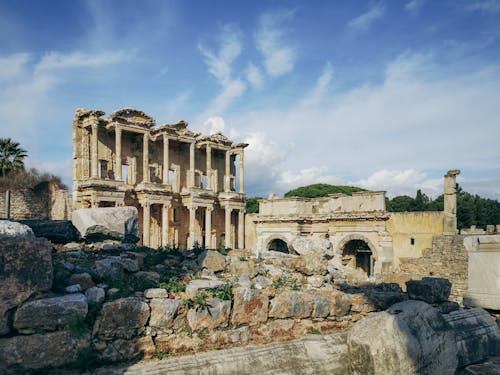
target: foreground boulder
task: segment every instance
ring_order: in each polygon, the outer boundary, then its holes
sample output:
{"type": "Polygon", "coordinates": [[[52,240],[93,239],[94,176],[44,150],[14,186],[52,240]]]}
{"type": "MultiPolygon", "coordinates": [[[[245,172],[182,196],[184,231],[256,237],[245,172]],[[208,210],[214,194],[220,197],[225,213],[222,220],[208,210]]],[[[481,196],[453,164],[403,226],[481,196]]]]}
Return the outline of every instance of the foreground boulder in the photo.
{"type": "Polygon", "coordinates": [[[78,240],[78,233],[76,229],[73,225],[70,220],[22,220],[20,222],[30,227],[36,237],[43,237],[49,240],[54,243],[61,244],[65,244],[74,241],[78,240]]]}
{"type": "Polygon", "coordinates": [[[52,248],[50,242],[43,238],[36,238],[32,236],[25,237],[15,237],[8,239],[0,240],[0,265],[0,335],[7,334],[10,330],[7,321],[6,315],[7,311],[19,305],[36,293],[46,291],[51,289],[53,280],[53,271],[51,250],[52,248]]]}
{"type": "Polygon", "coordinates": [[[136,207],[112,207],[85,209],[80,209],[73,212],[72,217],[72,222],[78,231],[81,237],[89,241],[102,241],[106,239],[111,239],[132,242],[136,242],[139,240],[138,219],[138,213],[136,207]]]}
{"type": "MultiPolygon", "coordinates": [[[[7,367],[18,366],[24,369],[39,369],[50,366],[60,366],[75,362],[82,351],[90,346],[90,334],[84,334],[76,337],[67,331],[61,331],[43,334],[38,334],[0,339],[0,373],[4,373],[7,367]]],[[[23,371],[9,372],[11,373],[21,374],[27,372],[23,371]]]]}
{"type": "Polygon", "coordinates": [[[458,365],[457,350],[455,343],[455,334],[441,314],[431,306],[421,301],[405,301],[394,305],[386,311],[375,313],[356,323],[348,334],[349,374],[354,375],[427,374],[453,375],[458,365]]]}
{"type": "Polygon", "coordinates": [[[448,279],[440,278],[425,277],[420,280],[410,280],[406,282],[408,297],[415,300],[421,300],[431,304],[447,301],[450,295],[452,284],[448,279]]]}
{"type": "Polygon", "coordinates": [[[15,238],[34,237],[33,231],[29,226],[16,222],[5,220],[0,220],[0,240],[10,239],[15,238]]]}
{"type": "Polygon", "coordinates": [[[326,257],[333,257],[334,253],[332,243],[327,239],[322,238],[313,236],[307,237],[302,236],[294,239],[291,245],[294,251],[300,255],[314,255],[326,257]]]}
{"type": "Polygon", "coordinates": [[[88,312],[88,307],[86,297],[82,294],[71,294],[65,296],[41,299],[28,302],[19,307],[16,312],[14,318],[14,327],[21,333],[32,333],[37,329],[50,330],[54,330],[59,326],[68,324],[73,321],[79,319],[83,320],[88,312]]]}
{"type": "Polygon", "coordinates": [[[97,334],[100,338],[106,339],[119,338],[129,339],[142,333],[150,316],[150,309],[149,305],[138,298],[134,297],[118,299],[116,301],[105,303],[102,309],[101,316],[96,324],[97,334]]]}

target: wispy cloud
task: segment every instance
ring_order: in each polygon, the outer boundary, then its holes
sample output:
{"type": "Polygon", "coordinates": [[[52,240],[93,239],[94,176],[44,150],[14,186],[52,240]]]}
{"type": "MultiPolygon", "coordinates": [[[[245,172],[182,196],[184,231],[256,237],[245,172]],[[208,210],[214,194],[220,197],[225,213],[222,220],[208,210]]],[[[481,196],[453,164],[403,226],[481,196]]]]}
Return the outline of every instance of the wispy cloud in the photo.
{"type": "Polygon", "coordinates": [[[379,2],[374,6],[366,12],[350,20],[348,24],[348,27],[355,32],[359,32],[368,30],[373,23],[383,17],[385,12],[385,7],[383,3],[379,2]]]}
{"type": "Polygon", "coordinates": [[[247,67],[246,71],[246,75],[247,81],[251,84],[253,88],[257,89],[261,89],[263,87],[264,83],[264,78],[262,73],[259,67],[255,66],[254,64],[250,62],[247,67]]]}
{"type": "Polygon", "coordinates": [[[36,72],[60,69],[77,68],[97,68],[122,63],[131,59],[134,53],[133,51],[105,51],[97,53],[90,53],[81,51],[77,51],[65,54],[57,51],[53,51],[44,55],[35,68],[35,72],[36,72]]]}
{"type": "Polygon", "coordinates": [[[295,12],[291,10],[263,14],[260,19],[260,24],[256,36],[256,42],[257,48],[264,58],[264,64],[267,74],[272,77],[279,77],[292,71],[295,63],[296,53],[293,47],[287,46],[285,38],[287,30],[284,25],[293,18],[295,12]]]}
{"type": "Polygon", "coordinates": [[[415,16],[419,14],[421,9],[424,4],[424,0],[411,0],[405,4],[405,9],[411,14],[415,16]]]}
{"type": "Polygon", "coordinates": [[[24,71],[26,65],[30,59],[30,55],[27,53],[17,53],[7,56],[0,56],[0,81],[6,81],[18,79],[24,71]]]}
{"type": "Polygon", "coordinates": [[[309,95],[308,95],[302,99],[301,106],[306,107],[321,105],[326,97],[328,96],[330,87],[334,72],[331,63],[327,63],[322,73],[317,80],[315,87],[312,90],[309,95]]]}
{"type": "Polygon", "coordinates": [[[246,89],[246,85],[244,81],[239,78],[233,78],[232,71],[232,64],[240,55],[242,51],[241,38],[240,33],[237,27],[233,25],[225,25],[222,29],[218,39],[219,44],[219,48],[217,53],[206,47],[203,43],[199,43],[198,47],[203,56],[209,72],[217,81],[222,86],[222,90],[217,95],[210,103],[205,111],[199,116],[198,121],[204,123],[208,117],[220,116],[234,100],[242,95],[246,89]]]}

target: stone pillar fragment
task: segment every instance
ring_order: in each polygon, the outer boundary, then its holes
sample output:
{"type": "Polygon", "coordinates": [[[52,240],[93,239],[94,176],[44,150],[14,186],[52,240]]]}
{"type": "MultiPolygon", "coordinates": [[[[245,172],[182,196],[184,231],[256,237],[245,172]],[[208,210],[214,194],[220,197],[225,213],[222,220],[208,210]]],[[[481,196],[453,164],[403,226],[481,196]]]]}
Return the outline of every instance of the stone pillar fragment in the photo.
{"type": "Polygon", "coordinates": [[[241,208],[238,212],[238,249],[244,249],[244,217],[245,211],[241,208]]]}
{"type": "Polygon", "coordinates": [[[115,177],[116,179],[121,181],[122,179],[122,166],[121,133],[121,128],[118,124],[115,127],[115,160],[116,170],[115,177]]]}
{"type": "Polygon", "coordinates": [[[195,183],[195,144],[194,142],[190,144],[190,160],[189,179],[189,187],[194,187],[195,183]]]}
{"type": "Polygon", "coordinates": [[[230,192],[230,158],[231,154],[229,150],[227,152],[226,150],[225,165],[224,185],[224,191],[228,192],[229,190],[230,192]]]}
{"type": "Polygon", "coordinates": [[[211,190],[212,186],[212,182],[211,180],[212,174],[212,157],[211,146],[207,144],[206,149],[206,170],[207,180],[207,184],[206,188],[211,190]]]}
{"type": "Polygon", "coordinates": [[[240,154],[239,171],[239,191],[240,193],[244,193],[244,155],[242,150],[240,154]]]}
{"type": "Polygon", "coordinates": [[[212,238],[211,234],[212,230],[212,211],[213,211],[212,207],[208,207],[206,208],[205,219],[205,248],[209,249],[213,248],[212,242],[212,238]]]}
{"type": "Polygon", "coordinates": [[[187,248],[189,249],[193,248],[196,241],[195,225],[196,215],[197,206],[191,205],[188,207],[189,211],[189,234],[187,248]]]}
{"type": "Polygon", "coordinates": [[[150,203],[148,202],[144,202],[143,205],[143,246],[149,246],[150,244],[150,203]]]}
{"type": "Polygon", "coordinates": [[[227,248],[231,248],[231,218],[232,208],[226,205],[225,210],[225,247],[227,248]]]}
{"type": "Polygon", "coordinates": [[[169,183],[168,179],[169,175],[169,140],[164,134],[163,139],[163,173],[162,180],[163,184],[167,184],[169,183]]]}
{"type": "Polygon", "coordinates": [[[150,182],[149,169],[149,133],[145,133],[144,135],[143,142],[143,183],[148,183],[150,182]]]}
{"type": "Polygon", "coordinates": [[[443,234],[448,235],[455,235],[457,232],[457,224],[456,211],[457,207],[456,190],[456,177],[460,172],[460,170],[450,170],[444,177],[444,227],[443,234]]]}
{"type": "Polygon", "coordinates": [[[91,142],[91,178],[98,178],[98,120],[94,122],[93,122],[91,126],[92,126],[91,142]]]}
{"type": "Polygon", "coordinates": [[[169,245],[169,215],[170,203],[164,203],[162,207],[162,225],[161,229],[162,239],[162,246],[164,247],[168,247],[169,245]]]}

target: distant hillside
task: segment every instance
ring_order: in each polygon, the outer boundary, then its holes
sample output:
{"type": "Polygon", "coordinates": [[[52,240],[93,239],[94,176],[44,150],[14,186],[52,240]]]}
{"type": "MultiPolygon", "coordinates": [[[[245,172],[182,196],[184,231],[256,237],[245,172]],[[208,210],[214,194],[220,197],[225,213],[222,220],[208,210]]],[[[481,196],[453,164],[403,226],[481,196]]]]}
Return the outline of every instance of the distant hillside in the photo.
{"type": "Polygon", "coordinates": [[[284,197],[299,197],[310,198],[325,197],[331,194],[336,194],[341,193],[345,194],[350,195],[354,192],[366,191],[367,190],[358,187],[348,186],[335,185],[323,184],[319,183],[306,186],[291,190],[284,194],[284,197]]]}

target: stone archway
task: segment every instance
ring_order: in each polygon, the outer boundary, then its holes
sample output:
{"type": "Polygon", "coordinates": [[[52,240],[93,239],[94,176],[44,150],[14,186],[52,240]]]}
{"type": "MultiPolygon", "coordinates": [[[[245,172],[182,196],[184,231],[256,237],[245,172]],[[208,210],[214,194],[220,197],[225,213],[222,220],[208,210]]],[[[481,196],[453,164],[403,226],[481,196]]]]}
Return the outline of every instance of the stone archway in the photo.
{"type": "Polygon", "coordinates": [[[375,269],[375,263],[377,259],[377,254],[373,245],[370,240],[363,236],[357,235],[351,235],[344,238],[339,244],[337,249],[342,258],[342,264],[364,272],[368,276],[373,276],[375,269]]]}
{"type": "Polygon", "coordinates": [[[267,244],[266,246],[266,250],[271,251],[276,251],[284,253],[290,253],[290,248],[286,240],[280,237],[275,237],[271,239],[270,239],[267,244]]]}

